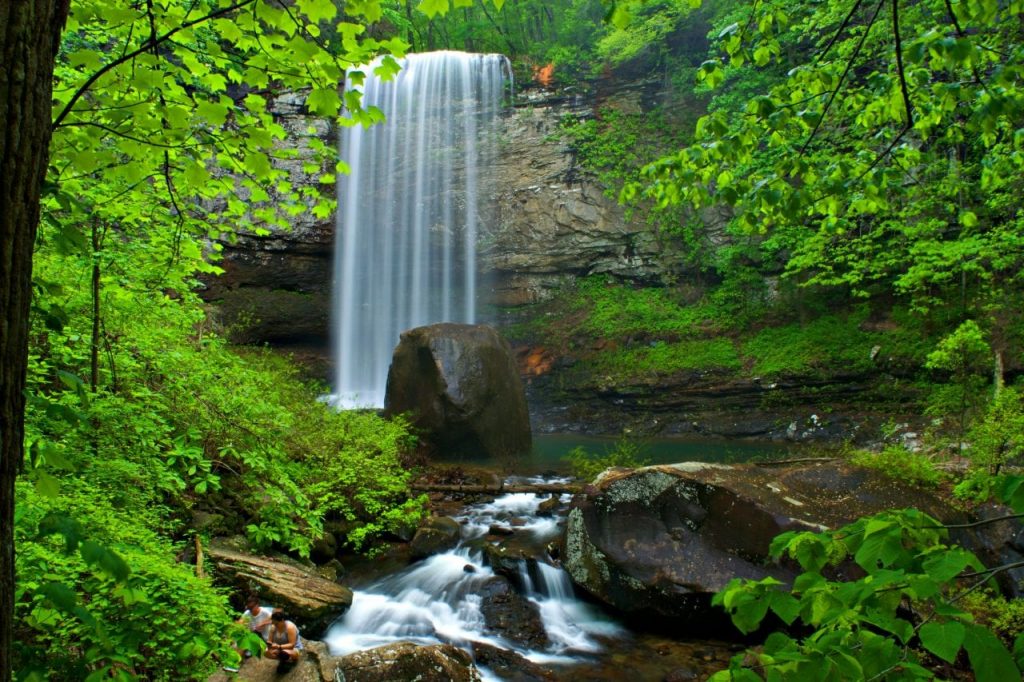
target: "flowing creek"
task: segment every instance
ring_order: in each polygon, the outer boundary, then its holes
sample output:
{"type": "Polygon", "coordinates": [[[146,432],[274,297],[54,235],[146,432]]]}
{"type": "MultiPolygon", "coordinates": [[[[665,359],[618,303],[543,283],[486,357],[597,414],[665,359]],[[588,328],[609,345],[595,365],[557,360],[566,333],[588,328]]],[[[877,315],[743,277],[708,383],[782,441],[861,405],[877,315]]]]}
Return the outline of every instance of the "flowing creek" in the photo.
{"type": "MultiPolygon", "coordinates": [[[[328,629],[324,638],[332,653],[341,655],[402,640],[425,644],[450,643],[468,650],[477,641],[511,652],[553,671],[557,679],[588,680],[625,680],[702,679],[711,671],[724,667],[737,648],[734,644],[654,634],[637,630],[598,606],[578,597],[565,571],[549,556],[548,547],[559,542],[570,495],[560,495],[556,510],[546,495],[516,493],[469,505],[453,516],[461,525],[461,540],[456,548],[374,578],[356,588],[352,607],[328,629]],[[495,584],[504,582],[535,606],[543,632],[538,646],[530,638],[510,637],[487,622],[487,602],[495,584]],[[496,570],[487,559],[486,544],[525,550],[533,559],[516,559],[512,570],[505,560],[496,570]]],[[[644,452],[653,461],[696,459],[734,461],[759,456],[784,454],[786,448],[772,444],[751,445],[731,443],[727,450],[704,443],[703,456],[674,440],[674,446],[644,452]]],[[[532,462],[525,462],[524,470],[538,470],[558,463],[572,439],[541,437],[532,462]]],[[[543,476],[510,476],[507,483],[564,483],[571,480],[549,472],[543,476]]],[[[485,680],[505,679],[481,667],[485,680]]]]}

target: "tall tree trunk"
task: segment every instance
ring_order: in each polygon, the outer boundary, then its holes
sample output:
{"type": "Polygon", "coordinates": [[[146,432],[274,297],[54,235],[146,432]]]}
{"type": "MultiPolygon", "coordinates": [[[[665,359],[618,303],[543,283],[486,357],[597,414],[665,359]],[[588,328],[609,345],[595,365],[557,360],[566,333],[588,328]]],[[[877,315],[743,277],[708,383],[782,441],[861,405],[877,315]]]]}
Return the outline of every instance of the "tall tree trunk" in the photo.
{"type": "Polygon", "coordinates": [[[39,218],[40,192],[46,169],[51,128],[51,102],[54,60],[69,0],[3,0],[0,4],[0,121],[4,122],[0,135],[0,682],[10,682],[13,667],[14,551],[13,541],[14,483],[23,461],[24,403],[33,245],[39,218]]]}

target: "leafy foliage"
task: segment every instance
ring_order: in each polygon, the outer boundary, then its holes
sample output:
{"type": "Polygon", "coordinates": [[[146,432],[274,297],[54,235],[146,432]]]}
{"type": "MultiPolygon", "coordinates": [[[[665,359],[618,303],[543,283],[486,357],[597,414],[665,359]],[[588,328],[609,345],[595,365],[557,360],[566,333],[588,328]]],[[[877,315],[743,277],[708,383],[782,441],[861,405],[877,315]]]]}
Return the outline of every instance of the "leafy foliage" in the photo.
{"type": "Polygon", "coordinates": [[[591,481],[608,468],[617,467],[635,468],[647,465],[650,461],[643,457],[643,445],[634,435],[625,430],[621,435],[613,447],[602,454],[587,451],[583,446],[579,446],[570,451],[564,458],[569,464],[575,477],[583,480],[591,481]]]}
{"type": "Polygon", "coordinates": [[[888,445],[878,452],[864,451],[857,451],[852,454],[851,461],[860,466],[876,469],[895,479],[911,485],[926,487],[935,487],[948,478],[936,465],[935,459],[927,453],[909,451],[901,445],[888,445]]]}
{"type": "MultiPolygon", "coordinates": [[[[1014,658],[993,631],[974,622],[972,615],[959,604],[962,598],[985,583],[999,569],[986,569],[972,553],[947,542],[947,531],[931,517],[912,509],[867,516],[841,529],[819,533],[783,533],[772,542],[771,555],[777,560],[785,556],[797,562],[802,571],[790,589],[771,577],[760,581],[733,580],[713,600],[729,612],[735,625],[743,632],[753,632],[770,612],[787,625],[799,623],[809,628],[810,634],[796,638],[783,631],[774,632],[753,655],[767,679],[932,679],[935,673],[923,664],[921,651],[952,664],[963,649],[979,681],[1015,679],[1021,675],[1014,658]],[[860,579],[836,580],[829,577],[828,567],[840,567],[852,561],[864,573],[860,579]],[[957,576],[976,579],[973,585],[957,592],[957,576]]],[[[735,656],[729,669],[712,676],[712,680],[763,679],[755,669],[746,667],[746,655],[735,656]]],[[[1018,658],[1024,651],[1024,637],[1018,637],[1013,650],[1018,658]]]]}
{"type": "MultiPolygon", "coordinates": [[[[228,530],[245,530],[253,544],[305,554],[328,517],[345,517],[352,546],[360,546],[421,513],[421,500],[409,497],[401,455],[412,442],[406,423],[366,414],[335,414],[286,366],[263,354],[237,355],[218,337],[194,292],[196,274],[218,274],[213,238],[230,239],[239,228],[263,236],[304,211],[326,218],[334,209],[334,199],[301,178],[312,176],[327,188],[345,167],[313,130],[299,131],[297,144],[284,144],[286,131],[274,116],[275,96],[290,92],[308,112],[347,125],[369,125],[382,119],[381,111],[362,108],[358,89],[340,90],[346,71],[382,53],[400,56],[408,46],[400,39],[371,36],[366,29],[384,16],[378,0],[345,3],[343,14],[333,0],[198,0],[156,0],[128,5],[107,0],[72,2],[55,73],[52,145],[35,262],[26,434],[29,465],[17,492],[19,676],[37,679],[204,679],[215,665],[233,660],[226,598],[176,559],[193,508],[226,510],[228,530]]],[[[447,12],[449,2],[423,3],[431,13],[447,12]]],[[[378,69],[393,75],[397,63],[386,55],[378,69]]]]}
{"type": "Polygon", "coordinates": [[[703,63],[698,77],[713,88],[726,80],[726,69],[750,65],[787,74],[784,81],[743,102],[743,111],[714,110],[697,123],[695,143],[646,167],[643,182],[628,189],[627,196],[646,195],[666,206],[683,203],[699,206],[725,204],[734,208],[738,228],[788,242],[787,273],[806,284],[845,287],[856,295],[869,296],[892,290],[909,297],[920,307],[929,307],[958,291],[982,302],[1017,277],[1021,252],[1011,194],[1017,191],[1017,135],[1023,105],[1015,77],[1021,66],[1013,24],[1022,10],[1018,4],[970,3],[954,7],[937,1],[913,4],[815,3],[755,4],[739,10],[737,20],[714,35],[721,52],[703,63]]]}

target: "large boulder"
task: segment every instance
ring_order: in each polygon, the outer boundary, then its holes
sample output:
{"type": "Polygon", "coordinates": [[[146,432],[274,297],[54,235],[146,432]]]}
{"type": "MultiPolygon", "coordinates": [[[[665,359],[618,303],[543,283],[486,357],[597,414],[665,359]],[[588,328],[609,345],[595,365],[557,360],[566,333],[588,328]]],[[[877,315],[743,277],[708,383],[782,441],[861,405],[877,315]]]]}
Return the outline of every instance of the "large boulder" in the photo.
{"type": "Polygon", "coordinates": [[[206,551],[221,582],[229,584],[243,594],[255,592],[266,602],[283,608],[305,636],[318,635],[335,619],[351,606],[353,595],[350,589],[319,576],[314,568],[307,568],[292,562],[249,554],[215,543],[206,551]]]}
{"type": "MultiPolygon", "coordinates": [[[[623,611],[681,621],[711,616],[710,596],[734,577],[758,579],[770,576],[789,582],[794,576],[789,570],[768,562],[769,545],[776,535],[787,530],[818,530],[842,526],[862,516],[893,508],[915,507],[947,522],[963,521],[962,517],[948,509],[938,497],[899,483],[881,474],[834,461],[785,466],[727,465],[692,463],[606,471],[586,493],[575,498],[567,520],[564,565],[575,583],[600,600],[623,611]]],[[[972,549],[985,550],[984,543],[967,536],[958,539],[972,549]]]]}
{"type": "Polygon", "coordinates": [[[391,415],[407,412],[412,413],[414,425],[422,432],[425,444],[436,452],[449,456],[512,458],[530,451],[531,433],[524,389],[510,348],[494,329],[485,325],[443,323],[413,329],[403,333],[395,350],[387,381],[384,413],[391,415]]]}
{"type": "Polygon", "coordinates": [[[410,543],[410,558],[414,560],[426,558],[447,551],[456,547],[461,537],[461,527],[457,521],[450,517],[432,517],[417,529],[410,543]]]}
{"type": "Polygon", "coordinates": [[[489,580],[480,588],[481,610],[488,630],[527,649],[542,650],[549,644],[548,636],[543,624],[537,604],[518,593],[507,579],[499,575],[489,580]]]}
{"type": "Polygon", "coordinates": [[[421,682],[478,682],[481,678],[468,653],[450,644],[423,646],[404,641],[346,655],[337,660],[337,670],[343,674],[335,678],[353,682],[394,682],[400,680],[417,680],[421,682]]]}

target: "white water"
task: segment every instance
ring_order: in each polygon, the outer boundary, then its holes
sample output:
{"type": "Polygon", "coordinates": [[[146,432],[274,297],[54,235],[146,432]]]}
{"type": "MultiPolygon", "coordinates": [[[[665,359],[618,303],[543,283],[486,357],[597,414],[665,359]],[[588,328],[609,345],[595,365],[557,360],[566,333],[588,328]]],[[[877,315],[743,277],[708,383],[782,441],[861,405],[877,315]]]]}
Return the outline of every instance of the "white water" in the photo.
{"type": "Polygon", "coordinates": [[[334,270],[334,317],[332,321],[337,367],[332,401],[340,407],[383,407],[388,368],[401,331],[436,322],[475,322],[477,287],[476,256],[477,231],[481,220],[489,219],[486,188],[479,187],[479,168],[488,163],[496,148],[495,123],[511,73],[508,60],[503,55],[477,55],[453,51],[408,55],[395,79],[385,83],[373,73],[377,62],[361,70],[366,76],[362,86],[364,107],[377,107],[386,115],[386,122],[367,128],[357,125],[343,129],[339,142],[341,158],[349,164],[350,174],[338,176],[339,207],[334,270]]]}
{"type": "Polygon", "coordinates": [[[602,648],[598,637],[624,637],[625,630],[594,607],[575,599],[567,574],[559,568],[538,561],[534,571],[528,571],[526,561],[522,562],[519,576],[524,596],[536,604],[550,643],[544,650],[529,650],[486,631],[481,605],[480,588],[496,574],[483,562],[479,551],[472,551],[464,544],[485,535],[492,524],[508,526],[513,519],[526,524],[515,527],[515,533],[530,533],[539,547],[556,538],[559,531],[556,519],[537,517],[537,508],[544,499],[532,494],[508,494],[490,503],[469,507],[458,519],[462,524],[462,544],[454,550],[429,558],[355,593],[352,606],[327,632],[325,640],[333,654],[341,655],[402,640],[431,644],[444,642],[466,647],[475,640],[514,651],[537,663],[569,662],[576,656],[598,652],[602,648]]]}

